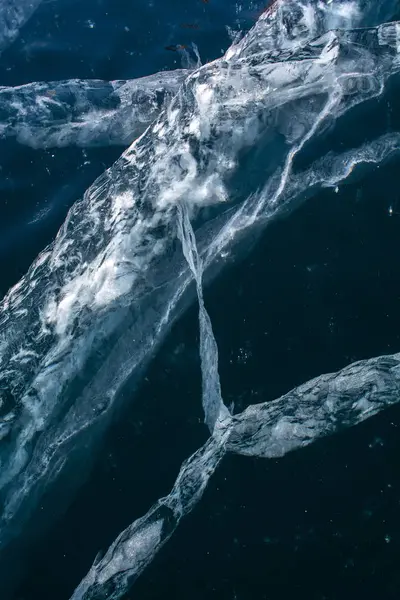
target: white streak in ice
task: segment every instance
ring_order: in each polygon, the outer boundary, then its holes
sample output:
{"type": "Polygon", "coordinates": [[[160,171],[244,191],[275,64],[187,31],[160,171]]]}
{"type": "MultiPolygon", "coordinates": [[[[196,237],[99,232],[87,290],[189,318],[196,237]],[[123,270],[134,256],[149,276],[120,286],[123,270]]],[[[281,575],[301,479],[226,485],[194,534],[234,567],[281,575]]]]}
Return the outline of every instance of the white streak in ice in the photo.
{"type": "Polygon", "coordinates": [[[15,41],[22,27],[30,18],[43,0],[3,0],[0,4],[0,53],[2,51],[15,41]]]}

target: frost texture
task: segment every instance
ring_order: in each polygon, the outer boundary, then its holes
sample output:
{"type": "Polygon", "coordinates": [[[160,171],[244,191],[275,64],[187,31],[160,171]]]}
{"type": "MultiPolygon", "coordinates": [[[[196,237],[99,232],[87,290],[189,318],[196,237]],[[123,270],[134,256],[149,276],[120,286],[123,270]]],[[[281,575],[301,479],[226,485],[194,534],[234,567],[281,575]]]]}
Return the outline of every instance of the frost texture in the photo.
{"type": "MultiPolygon", "coordinates": [[[[300,2],[289,0],[275,3],[242,41],[232,46],[223,58],[195,70],[186,78],[177,93],[147,130],[72,208],[54,243],[41,253],[24,278],[8,292],[0,307],[0,483],[3,507],[0,523],[0,549],[23,530],[25,521],[47,487],[57,479],[82,445],[94,444],[107,425],[126,381],[134,382],[190,296],[190,286],[194,277],[198,294],[205,420],[212,433],[210,440],[183,465],[172,493],[120,535],[101,561],[96,563],[75,593],[74,598],[118,598],[200,498],[208,481],[226,450],[264,456],[280,455],[341,427],[353,425],[397,400],[397,368],[371,370],[374,386],[360,390],[345,372],[331,377],[325,395],[313,381],[314,392],[294,392],[282,401],[249,409],[240,416],[230,417],[223,401],[218,374],[218,351],[203,298],[202,279],[207,273],[216,274],[240,240],[324,187],[335,187],[354,175],[357,166],[375,166],[400,153],[400,134],[393,132],[337,154],[323,154],[302,170],[293,166],[305,147],[314,148],[333,128],[340,137],[342,117],[361,105],[382,97],[391,78],[400,71],[399,23],[390,23],[367,29],[328,30],[332,27],[356,27],[376,25],[380,18],[389,18],[396,7],[389,1],[379,6],[371,2],[300,2]],[[384,383],[388,392],[378,398],[373,390],[384,383]],[[331,392],[343,380],[350,391],[331,392]]],[[[364,363],[365,382],[372,362],[364,363]]]]}
{"type": "Polygon", "coordinates": [[[15,137],[18,142],[36,148],[62,147],[70,145],[85,147],[105,145],[121,145],[126,147],[139,137],[177,92],[179,87],[188,74],[188,70],[182,69],[171,72],[164,72],[130,81],[73,80],[44,83],[32,83],[16,87],[0,87],[0,137],[15,137]]]}

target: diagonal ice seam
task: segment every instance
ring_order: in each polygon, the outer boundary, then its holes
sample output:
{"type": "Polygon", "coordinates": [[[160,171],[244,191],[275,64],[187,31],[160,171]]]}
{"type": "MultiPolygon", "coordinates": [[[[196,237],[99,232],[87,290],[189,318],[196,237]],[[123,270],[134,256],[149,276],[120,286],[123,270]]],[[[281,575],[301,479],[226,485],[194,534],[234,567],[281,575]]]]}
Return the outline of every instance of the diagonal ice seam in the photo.
{"type": "Polygon", "coordinates": [[[95,563],[72,595],[71,600],[119,600],[174,532],[182,517],[190,512],[201,497],[210,478],[227,451],[250,456],[270,458],[282,457],[288,452],[309,445],[317,439],[356,425],[386,408],[397,403],[400,391],[400,354],[357,362],[336,373],[318,377],[298,387],[275,401],[251,406],[227,422],[219,436],[212,436],[207,443],[183,464],[173,489],[169,495],[155,504],[144,517],[140,518],[121,533],[102,558],[95,563]]]}
{"type": "MultiPolygon", "coordinates": [[[[24,278],[7,294],[0,306],[0,487],[3,491],[0,525],[0,550],[24,531],[25,524],[45,490],[62,474],[65,466],[89,440],[93,447],[108,424],[126,382],[138,377],[175,318],[188,302],[190,284],[195,277],[199,306],[204,410],[213,437],[182,468],[172,493],[156,505],[150,516],[136,521],[114,543],[102,561],[95,564],[74,598],[104,597],[116,598],[149,561],[180,520],[195,505],[225,450],[260,441],[250,412],[231,420],[223,403],[218,374],[218,354],[211,323],[203,302],[202,275],[222,268],[237,242],[321,189],[346,182],[358,166],[378,165],[400,154],[399,132],[387,133],[337,154],[324,154],[303,169],[293,166],[305,148],[314,148],[333,129],[340,138],[342,118],[361,106],[370,111],[374,100],[382,98],[392,78],[400,71],[397,23],[380,25],[376,28],[326,32],[329,24],[340,15],[340,26],[375,26],[378,12],[387,17],[394,8],[393,3],[354,2],[285,1],[279,2],[257,22],[254,28],[221,59],[197,69],[185,79],[177,94],[148,129],[72,208],[54,243],[41,253],[24,278]],[[185,254],[176,243],[179,237],[185,254]]],[[[281,440],[283,452],[331,431],[324,426],[331,414],[322,410],[318,427],[301,421],[303,412],[281,422],[260,409],[260,419],[266,419],[261,439],[281,440]]],[[[390,394],[382,404],[374,397],[373,409],[364,411],[359,396],[344,425],[350,426],[398,399],[390,394]]],[[[388,376],[394,390],[397,372],[394,366],[388,376]]],[[[313,407],[310,396],[302,407],[313,407]]]]}

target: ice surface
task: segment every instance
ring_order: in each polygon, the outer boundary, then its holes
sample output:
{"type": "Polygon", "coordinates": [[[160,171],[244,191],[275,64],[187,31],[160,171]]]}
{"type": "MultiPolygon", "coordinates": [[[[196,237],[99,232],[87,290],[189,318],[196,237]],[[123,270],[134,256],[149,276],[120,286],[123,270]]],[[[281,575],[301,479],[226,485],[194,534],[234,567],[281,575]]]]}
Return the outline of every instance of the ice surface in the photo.
{"type": "Polygon", "coordinates": [[[282,52],[289,53],[293,50],[297,50],[311,40],[330,30],[378,26],[394,18],[398,12],[399,8],[397,0],[384,0],[380,2],[373,2],[369,0],[274,0],[262,15],[249,35],[228,50],[227,54],[230,58],[234,54],[244,57],[255,53],[268,51],[272,59],[282,56],[282,52]]]}
{"type": "Polygon", "coordinates": [[[283,456],[288,452],[310,444],[317,438],[333,434],[343,429],[356,425],[387,407],[398,402],[400,379],[400,353],[357,362],[336,373],[320,376],[302,385],[275,401],[248,407],[242,414],[236,417],[227,446],[227,450],[246,455],[270,458],[283,456]]]}
{"type": "Polygon", "coordinates": [[[36,148],[62,147],[72,145],[84,147],[114,144],[127,147],[137,138],[156,117],[176,93],[179,87],[188,74],[188,70],[178,69],[172,72],[167,71],[130,81],[73,80],[44,83],[37,82],[15,87],[0,87],[0,137],[15,137],[18,142],[36,148]]]}
{"type": "Polygon", "coordinates": [[[73,207],[54,244],[41,254],[25,278],[11,290],[1,305],[1,374],[5,424],[11,438],[0,453],[2,464],[1,486],[15,480],[3,515],[10,520],[28,491],[47,473],[58,452],[93,421],[106,416],[122,383],[155,347],[190,279],[177,257],[174,269],[165,267],[165,257],[176,234],[176,205],[186,197],[191,212],[196,213],[206,204],[225,205],[233,193],[228,186],[238,166],[238,154],[266,135],[271,149],[263,190],[255,195],[251,186],[232,204],[238,209],[207,247],[206,266],[242,231],[277,211],[287,195],[293,157],[312,136],[318,135],[318,124],[329,114],[329,119],[382,92],[386,79],[399,68],[397,49],[381,42],[396,25],[389,25],[376,30],[332,34],[301,48],[302,60],[271,61],[259,51],[251,60],[217,61],[193,73],[157,121],[87,193],[84,199],[73,207]],[[378,83],[375,88],[347,96],[344,83],[357,64],[361,77],[368,69],[378,83]],[[304,126],[294,141],[292,130],[285,146],[279,144],[274,132],[288,130],[287,116],[304,126]],[[150,295],[155,300],[151,312],[144,313],[141,302],[150,295]],[[78,376],[80,393],[69,391],[78,376]],[[92,355],[96,359],[91,369],[83,368],[92,355]],[[95,373],[89,382],[84,380],[82,372],[95,373]],[[108,350],[108,354],[94,353],[101,347],[108,350]]]}
{"type": "MultiPolygon", "coordinates": [[[[303,170],[294,168],[295,159],[334,129],[341,136],[341,118],[360,106],[382,97],[390,80],[400,69],[397,22],[365,30],[325,31],[340,7],[340,26],[371,25],[376,15],[371,3],[290,2],[277,4],[257,22],[253,30],[221,59],[193,71],[155,121],[72,208],[54,243],[42,252],[21,281],[9,291],[0,306],[0,479],[3,507],[0,523],[0,549],[23,530],[26,519],[50,483],[54,482],[83,445],[88,449],[101,436],[119,399],[123,384],[134,381],[189,298],[190,285],[195,277],[200,309],[201,353],[203,372],[203,401],[207,423],[214,434],[209,443],[183,466],[172,496],[161,502],[160,512],[133,524],[110,553],[94,567],[79,593],[92,594],[95,585],[105,589],[123,569],[121,589],[137,574],[167,537],[167,522],[173,524],[193,506],[228,445],[243,439],[254,455],[265,442],[284,451],[301,444],[311,436],[309,422],[296,413],[299,429],[277,419],[272,437],[266,421],[259,436],[253,435],[254,421],[229,420],[224,408],[218,376],[217,349],[203,299],[202,277],[210,269],[223,268],[226,254],[242,238],[326,186],[338,185],[354,175],[357,166],[378,165],[400,152],[399,133],[384,134],[357,147],[320,156],[303,170]],[[101,585],[97,576],[104,565],[101,585]],[[232,442],[227,442],[226,432],[232,433],[232,442]]],[[[353,409],[345,425],[358,422],[364,409],[353,409]]]]}

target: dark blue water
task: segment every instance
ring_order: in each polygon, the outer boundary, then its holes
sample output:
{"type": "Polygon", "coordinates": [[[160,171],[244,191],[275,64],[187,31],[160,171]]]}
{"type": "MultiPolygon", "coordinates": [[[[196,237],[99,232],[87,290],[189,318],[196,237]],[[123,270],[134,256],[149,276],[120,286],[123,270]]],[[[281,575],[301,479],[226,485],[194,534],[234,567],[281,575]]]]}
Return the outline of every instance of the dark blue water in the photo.
{"type": "MultiPolygon", "coordinates": [[[[400,549],[399,411],[396,407],[361,426],[276,461],[226,457],[202,500],[124,599],[307,600],[398,600],[400,593],[399,553],[400,549]]],[[[219,348],[223,399],[238,412],[250,404],[273,399],[312,377],[341,368],[356,360],[400,350],[400,201],[398,160],[376,170],[361,182],[321,193],[284,219],[272,224],[245,255],[218,277],[205,294],[219,348]]],[[[85,575],[99,549],[105,550],[122,529],[171,488],[182,461],[207,438],[200,405],[197,308],[193,307],[175,325],[131,402],[110,429],[89,479],[60,519],[28,551],[19,589],[12,600],[67,600],[80,578],[85,575]]],[[[230,43],[224,25],[234,25],[238,17],[234,3],[212,1],[205,3],[154,2],[154,6],[127,7],[128,2],[51,2],[44,5],[22,32],[17,43],[0,58],[2,82],[11,85],[31,80],[79,77],[135,77],[178,65],[176,53],[164,49],[166,45],[195,41],[205,62],[217,56],[230,43]],[[197,29],[181,27],[182,23],[199,24],[197,29]]],[[[2,291],[18,279],[36,255],[55,234],[69,206],[119,154],[121,149],[33,151],[7,141],[2,144],[1,239],[2,291]]],[[[62,498],[50,496],[43,503],[47,511],[62,498]]],[[[254,6],[249,6],[241,24],[248,27],[254,6]]],[[[396,115],[397,89],[388,100],[396,115]]],[[[352,134],[363,138],[360,128],[352,134]]]]}
{"type": "Polygon", "coordinates": [[[55,80],[75,78],[124,79],[139,77],[179,66],[179,58],[174,52],[164,49],[171,45],[197,43],[203,62],[207,62],[221,55],[230,43],[226,27],[241,29],[249,27],[256,19],[258,12],[268,3],[260,1],[236,2],[232,0],[193,0],[189,2],[181,0],[157,0],[129,2],[125,0],[54,0],[43,2],[26,26],[21,30],[19,38],[1,57],[0,80],[2,85],[15,85],[37,80],[55,80]]]}

